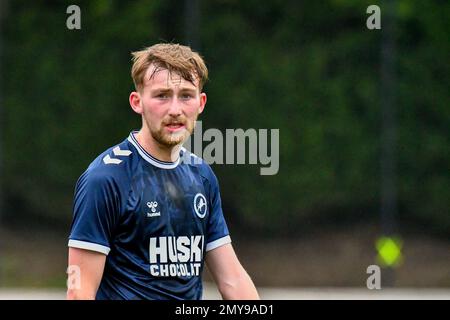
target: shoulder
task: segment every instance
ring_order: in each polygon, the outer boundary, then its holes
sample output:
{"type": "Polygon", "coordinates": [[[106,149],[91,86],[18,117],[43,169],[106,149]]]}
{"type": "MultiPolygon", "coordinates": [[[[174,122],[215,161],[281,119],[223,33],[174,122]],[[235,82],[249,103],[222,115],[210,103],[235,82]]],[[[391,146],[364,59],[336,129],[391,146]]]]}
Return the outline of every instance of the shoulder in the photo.
{"type": "Polygon", "coordinates": [[[182,164],[189,166],[194,170],[196,170],[201,177],[208,183],[212,185],[217,185],[218,181],[216,175],[211,167],[206,161],[183,147],[181,151],[181,160],[182,164]]]}
{"type": "Polygon", "coordinates": [[[113,183],[119,186],[124,183],[129,181],[133,163],[133,151],[126,140],[109,148],[96,157],[90,164],[79,180],[79,182],[88,182],[95,185],[109,184],[113,183]]]}

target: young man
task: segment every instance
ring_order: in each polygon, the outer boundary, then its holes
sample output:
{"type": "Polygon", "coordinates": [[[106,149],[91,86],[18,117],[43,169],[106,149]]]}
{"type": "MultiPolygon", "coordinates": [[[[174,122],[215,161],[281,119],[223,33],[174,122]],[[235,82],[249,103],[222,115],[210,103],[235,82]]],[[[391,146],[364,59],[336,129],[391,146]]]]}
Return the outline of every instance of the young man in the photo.
{"type": "Polygon", "coordinates": [[[67,299],[202,299],[201,275],[205,261],[224,299],[259,299],[258,294],[252,281],[238,260],[232,246],[227,226],[222,212],[218,181],[208,164],[182,148],[182,144],[193,131],[198,116],[204,109],[206,102],[206,94],[202,92],[208,71],[202,58],[188,47],[175,44],[157,44],[133,54],[132,76],[136,90],[130,94],[129,101],[132,109],[142,116],[142,129],[130,133],[129,137],[119,144],[107,150],[95,159],[79,179],[76,186],[73,221],[69,238],[69,270],[78,270],[75,285],[68,287],[67,299]]]}

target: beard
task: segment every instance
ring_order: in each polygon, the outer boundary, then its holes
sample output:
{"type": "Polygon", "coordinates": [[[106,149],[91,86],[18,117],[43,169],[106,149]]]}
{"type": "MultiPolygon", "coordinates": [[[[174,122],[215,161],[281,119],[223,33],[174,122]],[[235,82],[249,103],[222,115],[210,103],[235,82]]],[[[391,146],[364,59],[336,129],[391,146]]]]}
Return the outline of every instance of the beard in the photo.
{"type": "Polygon", "coordinates": [[[183,117],[182,118],[172,119],[174,118],[164,120],[158,128],[151,126],[147,121],[147,125],[154,140],[163,146],[168,147],[173,147],[178,145],[184,143],[187,139],[192,133],[195,127],[197,117],[194,118],[196,119],[190,120],[183,117]],[[184,125],[184,128],[176,132],[167,132],[166,126],[172,123],[178,123],[184,125]]]}

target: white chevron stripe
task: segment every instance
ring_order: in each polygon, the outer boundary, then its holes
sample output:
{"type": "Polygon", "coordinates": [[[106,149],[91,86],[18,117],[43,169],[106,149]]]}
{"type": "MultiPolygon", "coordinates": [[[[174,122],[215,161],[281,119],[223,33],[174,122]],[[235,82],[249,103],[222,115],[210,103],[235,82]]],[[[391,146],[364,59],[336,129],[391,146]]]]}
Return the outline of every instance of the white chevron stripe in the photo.
{"type": "Polygon", "coordinates": [[[121,150],[119,146],[118,146],[113,149],[113,151],[114,155],[119,156],[129,156],[132,152],[128,150],[121,150]]]}
{"type": "Polygon", "coordinates": [[[103,162],[106,164],[119,164],[123,161],[122,160],[114,158],[111,158],[110,155],[106,155],[103,159],[103,162]]]}

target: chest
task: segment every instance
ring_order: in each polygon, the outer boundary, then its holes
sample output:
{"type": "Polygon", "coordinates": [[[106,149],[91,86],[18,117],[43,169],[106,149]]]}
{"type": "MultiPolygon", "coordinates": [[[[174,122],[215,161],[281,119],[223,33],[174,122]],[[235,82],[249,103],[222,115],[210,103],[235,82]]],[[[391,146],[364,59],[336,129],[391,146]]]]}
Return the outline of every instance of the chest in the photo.
{"type": "Polygon", "coordinates": [[[210,204],[208,191],[201,177],[192,172],[180,170],[167,171],[160,170],[155,172],[147,172],[135,178],[131,192],[129,204],[128,203],[125,225],[134,225],[135,235],[147,237],[158,236],[176,236],[203,235],[206,233],[206,228],[210,213],[210,204]]]}

